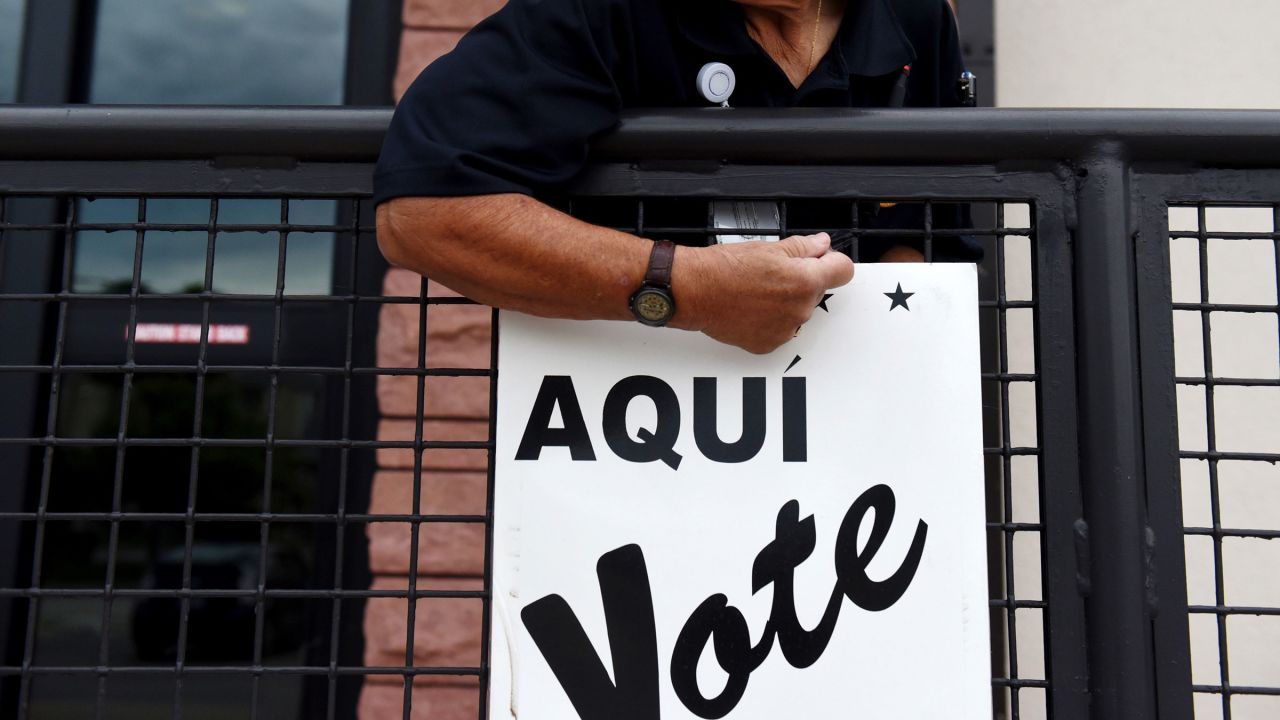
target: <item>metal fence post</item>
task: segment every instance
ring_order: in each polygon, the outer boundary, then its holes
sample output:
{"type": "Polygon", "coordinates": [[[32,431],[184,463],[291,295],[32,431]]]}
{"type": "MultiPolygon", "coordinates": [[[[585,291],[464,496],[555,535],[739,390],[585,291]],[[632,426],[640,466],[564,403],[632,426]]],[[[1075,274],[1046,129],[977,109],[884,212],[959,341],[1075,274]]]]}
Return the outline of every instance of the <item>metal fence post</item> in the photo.
{"type": "Polygon", "coordinates": [[[1130,227],[1129,166],[1120,145],[1103,142],[1078,165],[1078,212],[1075,245],[1075,267],[1081,472],[1091,561],[1086,606],[1089,645],[1091,717],[1097,720],[1139,720],[1155,717],[1152,646],[1144,561],[1146,516],[1139,385],[1139,358],[1134,261],[1130,227]]]}
{"type": "MultiPolygon", "coordinates": [[[[0,293],[46,293],[55,289],[54,282],[62,260],[56,231],[22,233],[0,229],[0,293]]],[[[37,365],[49,362],[48,351],[53,308],[46,303],[0,302],[0,365],[37,365]]],[[[46,379],[33,374],[0,373],[0,437],[34,437],[43,433],[43,414],[48,401],[49,388],[46,379]]],[[[19,509],[33,502],[33,494],[38,482],[40,461],[35,447],[16,445],[0,446],[0,512],[19,509]]],[[[0,547],[7,550],[0,559],[0,587],[20,587],[30,584],[31,547],[25,539],[22,522],[0,522],[0,547]]],[[[0,599],[0,664],[22,664],[28,604],[18,598],[4,597],[0,599]]],[[[0,221],[11,223],[56,223],[59,213],[58,204],[47,199],[0,199],[0,221]]],[[[18,678],[0,677],[0,698],[18,695],[18,678]]],[[[7,707],[0,702],[0,714],[7,707]]]]}
{"type": "MultiPolygon", "coordinates": [[[[1192,686],[1192,666],[1181,472],[1172,277],[1169,191],[1163,173],[1144,173],[1140,167],[1134,167],[1135,220],[1138,230],[1135,253],[1142,354],[1142,386],[1148,519],[1155,541],[1151,593],[1156,602],[1153,619],[1154,667],[1158,709],[1161,720],[1192,720],[1195,714],[1192,686]]],[[[1204,181],[1203,187],[1228,198],[1233,193],[1204,181]]]]}

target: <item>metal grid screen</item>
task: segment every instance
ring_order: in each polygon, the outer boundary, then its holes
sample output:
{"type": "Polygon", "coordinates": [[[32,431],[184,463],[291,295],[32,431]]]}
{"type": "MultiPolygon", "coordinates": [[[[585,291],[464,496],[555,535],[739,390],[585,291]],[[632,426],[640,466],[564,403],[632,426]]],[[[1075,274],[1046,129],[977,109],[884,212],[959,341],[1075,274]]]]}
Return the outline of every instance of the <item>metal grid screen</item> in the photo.
{"type": "Polygon", "coordinates": [[[1276,297],[1280,283],[1280,206],[1225,206],[1203,203],[1170,207],[1171,262],[1187,582],[1196,718],[1274,718],[1280,711],[1280,677],[1276,673],[1276,649],[1280,644],[1280,531],[1274,509],[1280,505],[1280,435],[1280,330],[1276,297]]]}
{"type": "MultiPolygon", "coordinates": [[[[266,717],[485,716],[487,578],[467,568],[487,568],[488,467],[492,428],[450,404],[466,393],[493,407],[493,336],[480,355],[450,352],[450,314],[468,303],[427,281],[387,282],[385,295],[361,287],[358,277],[376,243],[364,197],[131,197],[100,199],[65,195],[3,199],[0,244],[46,252],[51,285],[7,283],[0,304],[13,317],[37,318],[47,340],[32,360],[5,360],[0,375],[40,400],[29,431],[0,436],[0,449],[25,464],[28,481],[21,508],[0,513],[20,562],[0,590],[11,643],[0,674],[6,711],[21,717],[266,717]],[[378,323],[411,326],[411,356],[370,353],[378,323]],[[359,418],[377,391],[383,410],[382,429],[359,418]],[[370,494],[377,482],[395,487],[390,495],[370,494]]],[[[1039,388],[1033,204],[975,204],[975,229],[934,226],[940,202],[898,204],[918,225],[874,226],[893,198],[814,199],[777,202],[783,235],[843,229],[855,256],[876,243],[917,244],[926,257],[950,253],[960,234],[977,238],[986,253],[981,276],[993,685],[997,717],[1047,717],[1046,595],[1043,591],[1039,388]]],[[[578,217],[639,234],[698,245],[717,235],[759,232],[716,226],[706,199],[577,197],[568,205],[578,217]]]]}
{"type": "Polygon", "coordinates": [[[357,294],[357,276],[374,236],[360,198],[88,197],[0,198],[0,249],[31,264],[1,269],[8,279],[0,303],[10,326],[36,326],[46,334],[27,361],[0,365],[7,389],[26,388],[37,401],[27,432],[0,436],[9,484],[23,499],[0,514],[6,539],[15,542],[19,564],[0,590],[10,646],[1,672],[3,711],[21,717],[340,717],[349,714],[364,674],[360,625],[370,590],[367,570],[368,472],[375,440],[357,419],[377,369],[360,365],[357,339],[370,333],[370,306],[393,301],[357,294]],[[51,284],[41,289],[41,256],[51,284]]]}

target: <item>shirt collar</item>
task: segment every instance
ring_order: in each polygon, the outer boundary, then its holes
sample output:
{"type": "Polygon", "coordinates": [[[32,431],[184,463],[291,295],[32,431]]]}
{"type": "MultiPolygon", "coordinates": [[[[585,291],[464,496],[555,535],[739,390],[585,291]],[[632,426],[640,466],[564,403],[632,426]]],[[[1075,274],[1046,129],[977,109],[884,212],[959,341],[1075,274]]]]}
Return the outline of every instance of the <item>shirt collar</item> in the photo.
{"type": "MultiPolygon", "coordinates": [[[[888,0],[851,0],[835,43],[835,56],[844,74],[871,77],[886,75],[914,62],[916,54],[888,0]]],[[[758,54],[759,48],[747,33],[741,6],[729,0],[685,0],[677,4],[678,24],[685,36],[693,43],[714,54],[729,56],[745,56],[758,54]]]]}

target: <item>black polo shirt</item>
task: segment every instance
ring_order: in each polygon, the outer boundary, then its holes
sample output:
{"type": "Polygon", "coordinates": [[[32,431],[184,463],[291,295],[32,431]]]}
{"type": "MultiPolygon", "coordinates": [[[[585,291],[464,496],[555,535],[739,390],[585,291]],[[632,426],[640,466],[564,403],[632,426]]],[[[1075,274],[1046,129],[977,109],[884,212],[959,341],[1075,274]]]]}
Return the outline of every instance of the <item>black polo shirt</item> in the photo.
{"type": "MultiPolygon", "coordinates": [[[[541,195],[557,191],[585,166],[591,141],[615,127],[624,108],[709,106],[695,85],[699,70],[708,62],[723,62],[733,67],[738,82],[730,104],[739,107],[885,107],[906,64],[912,66],[905,104],[912,107],[958,106],[957,80],[963,70],[954,18],[946,0],[851,0],[834,44],[801,87],[796,89],[769,55],[748,35],[741,6],[728,0],[512,0],[465,36],[455,50],[429,65],[403,96],[388,132],[375,174],[375,198],[379,202],[402,196],[461,196],[506,193],[541,195]]],[[[948,213],[935,213],[942,227],[948,213]]]]}

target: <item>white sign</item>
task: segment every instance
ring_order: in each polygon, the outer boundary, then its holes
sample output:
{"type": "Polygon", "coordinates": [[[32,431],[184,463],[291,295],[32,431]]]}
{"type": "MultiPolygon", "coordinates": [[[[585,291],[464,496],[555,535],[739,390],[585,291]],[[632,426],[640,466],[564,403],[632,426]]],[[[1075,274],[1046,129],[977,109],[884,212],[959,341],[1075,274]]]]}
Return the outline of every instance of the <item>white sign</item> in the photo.
{"type": "Polygon", "coordinates": [[[919,718],[990,719],[991,703],[976,275],[974,265],[860,265],[852,285],[834,291],[797,338],[769,356],[754,356],[694,333],[622,323],[552,321],[503,312],[500,320],[490,717],[546,720],[919,718]]]}

